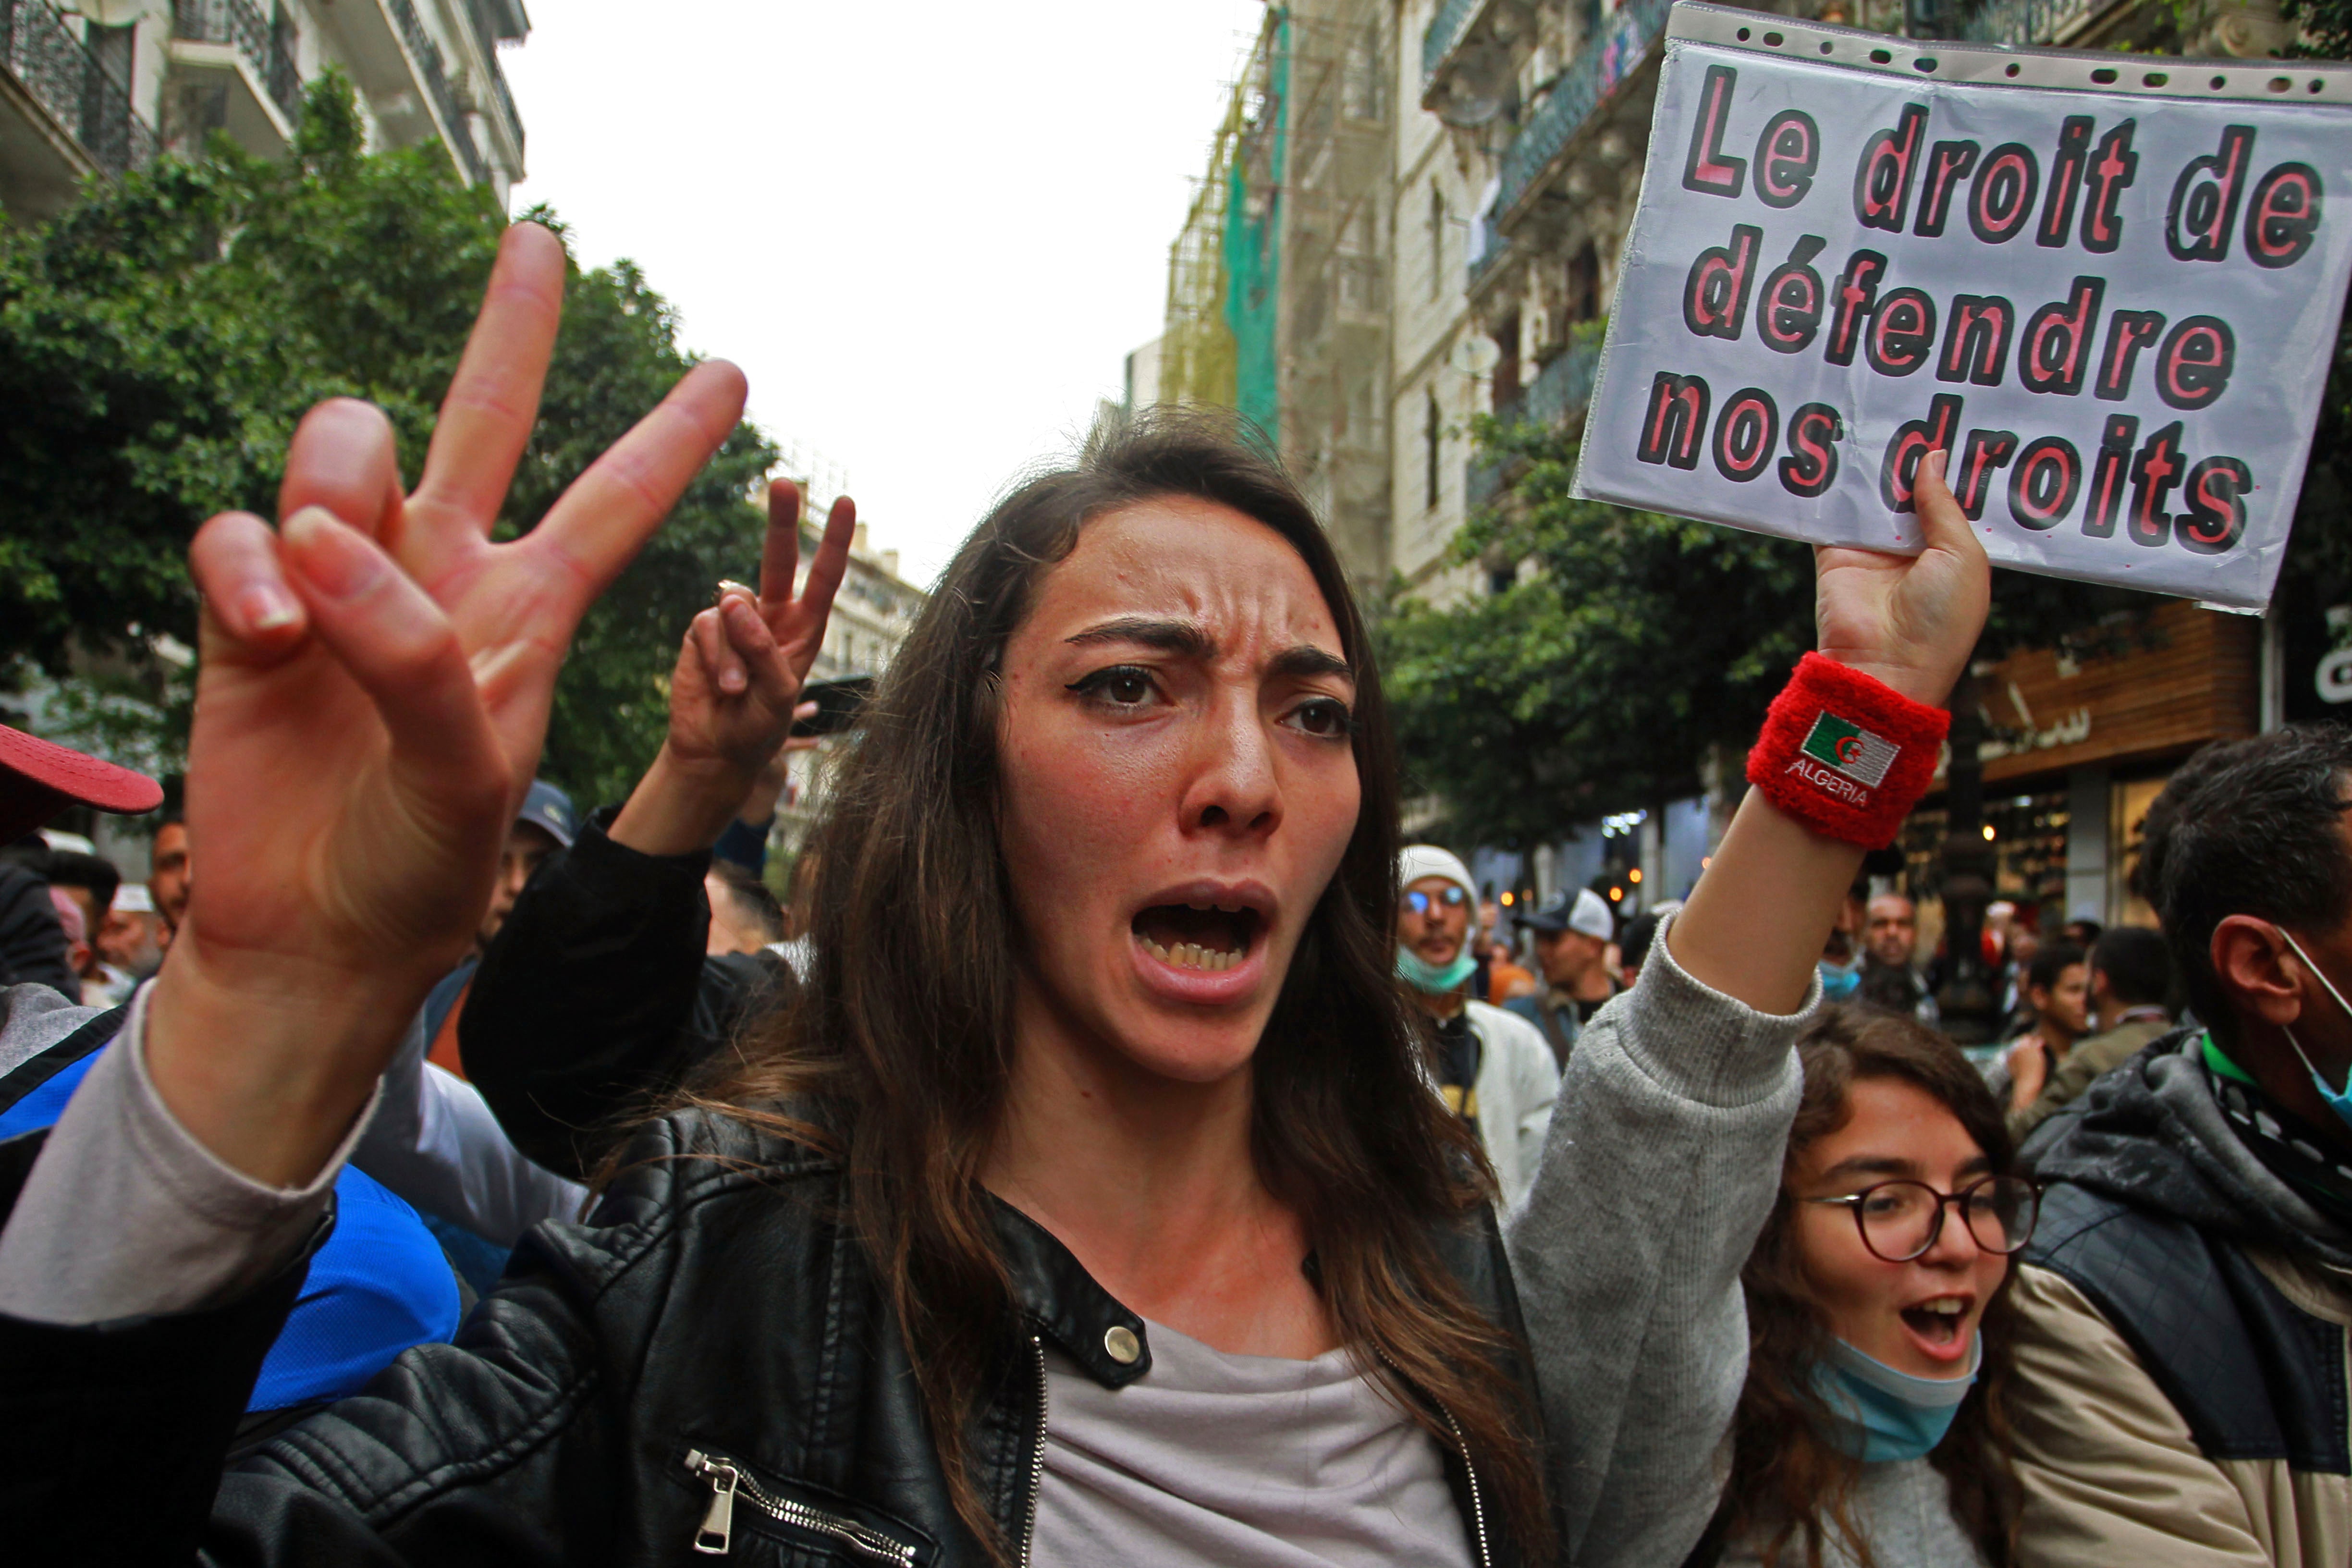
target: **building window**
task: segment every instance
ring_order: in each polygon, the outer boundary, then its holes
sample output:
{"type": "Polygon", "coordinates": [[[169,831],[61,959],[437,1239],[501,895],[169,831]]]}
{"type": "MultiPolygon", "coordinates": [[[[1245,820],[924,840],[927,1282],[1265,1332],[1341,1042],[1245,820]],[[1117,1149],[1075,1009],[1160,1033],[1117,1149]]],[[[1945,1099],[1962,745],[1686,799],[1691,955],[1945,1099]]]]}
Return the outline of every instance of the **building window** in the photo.
{"type": "Polygon", "coordinates": [[[1521,395],[1520,319],[1517,311],[1512,311],[1496,330],[1492,339],[1497,348],[1497,356],[1491,380],[1491,406],[1497,416],[1515,417],[1521,395]]]}
{"type": "Polygon", "coordinates": [[[1600,265],[1595,246],[1589,238],[1568,262],[1567,311],[1570,321],[1594,321],[1601,312],[1600,265]]]}
{"type": "Polygon", "coordinates": [[[84,42],[89,60],[128,98],[131,91],[135,31],[135,24],[110,26],[89,21],[85,26],[84,42]]]}
{"type": "Polygon", "coordinates": [[[1424,451],[1424,474],[1425,507],[1433,510],[1439,502],[1442,436],[1442,419],[1438,401],[1433,389],[1425,392],[1424,451]]]}
{"type": "Polygon", "coordinates": [[[1446,219],[1446,206],[1443,192],[1433,177],[1430,188],[1430,201],[1428,246],[1430,260],[1429,283],[1429,300],[1435,300],[1441,297],[1444,272],[1444,234],[1446,219]]]}

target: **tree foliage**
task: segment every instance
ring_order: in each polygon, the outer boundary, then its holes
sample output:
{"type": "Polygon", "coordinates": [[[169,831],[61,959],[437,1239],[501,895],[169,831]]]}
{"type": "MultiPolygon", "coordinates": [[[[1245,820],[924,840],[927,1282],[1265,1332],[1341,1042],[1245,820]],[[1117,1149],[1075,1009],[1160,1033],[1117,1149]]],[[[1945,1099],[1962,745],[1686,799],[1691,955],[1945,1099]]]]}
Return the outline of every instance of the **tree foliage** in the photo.
{"type": "Polygon", "coordinates": [[[2339,59],[2352,58],[2352,0],[2283,0],[2279,9],[2282,16],[2299,25],[2304,36],[2297,46],[2287,52],[2293,57],[2339,59]]]}
{"type": "MultiPolygon", "coordinates": [[[[97,184],[52,225],[0,234],[0,403],[12,410],[0,447],[0,664],[19,656],[62,673],[73,653],[141,659],[157,633],[194,642],[195,602],[184,563],[188,541],[206,515],[236,507],[272,515],[287,438],[305,408],[329,395],[363,396],[385,409],[397,433],[403,473],[415,481],[436,406],[459,356],[506,219],[488,190],[462,186],[438,146],[367,154],[349,82],[331,73],[310,86],[290,157],[259,160],[218,138],[199,160],[167,159],[113,184],[97,184]]],[[[590,615],[560,682],[543,772],[590,798],[615,798],[650,758],[664,730],[664,679],[687,621],[719,577],[756,573],[762,521],[749,497],[775,452],[746,424],[690,489],[654,542],[590,615]]],[[[589,461],[649,407],[693,362],[677,348],[676,313],[626,263],[569,276],[564,317],[536,427],[499,526],[506,536],[530,527],[589,461]]]]}
{"type": "MultiPolygon", "coordinates": [[[[1578,450],[1564,432],[1481,420],[1477,435],[1489,454],[1523,465],[1504,502],[1475,516],[1453,544],[1453,561],[1520,563],[1518,580],[1502,592],[1440,608],[1398,595],[1380,626],[1384,679],[1394,705],[1409,785],[1437,795],[1450,840],[1493,843],[1558,837],[1573,825],[1695,792],[1711,751],[1737,766],[1796,658],[1814,645],[1812,550],[1802,543],[1574,498],[1570,494],[1578,450]]],[[[2148,596],[2000,570],[1981,656],[2066,639],[2101,643],[2116,637],[2148,596]]]]}

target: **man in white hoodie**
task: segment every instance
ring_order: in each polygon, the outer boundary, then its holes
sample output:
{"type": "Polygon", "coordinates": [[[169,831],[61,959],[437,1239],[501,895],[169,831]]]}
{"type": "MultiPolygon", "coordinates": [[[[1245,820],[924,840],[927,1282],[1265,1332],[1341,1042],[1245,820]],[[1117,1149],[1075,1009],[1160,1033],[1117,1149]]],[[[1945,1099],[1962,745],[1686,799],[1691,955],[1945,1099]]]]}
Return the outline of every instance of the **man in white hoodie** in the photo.
{"type": "Polygon", "coordinates": [[[1468,939],[1478,900],[1465,866],[1449,851],[1416,844],[1400,851],[1401,902],[1397,916],[1397,973],[1415,1002],[1435,1023],[1433,1077],[1447,1104],[1475,1129],[1496,1174],[1504,1212],[1516,1206],[1532,1183],[1560,1081],[1560,1070],[1540,1032],[1522,1018],[1468,995],[1466,988],[1475,967],[1468,939]]]}

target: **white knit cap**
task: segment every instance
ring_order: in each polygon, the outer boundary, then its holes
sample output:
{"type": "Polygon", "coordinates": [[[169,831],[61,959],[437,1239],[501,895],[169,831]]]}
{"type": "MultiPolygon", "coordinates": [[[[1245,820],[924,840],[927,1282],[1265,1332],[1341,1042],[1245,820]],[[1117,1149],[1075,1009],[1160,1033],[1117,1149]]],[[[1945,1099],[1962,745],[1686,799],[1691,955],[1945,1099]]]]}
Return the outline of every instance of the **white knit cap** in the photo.
{"type": "Polygon", "coordinates": [[[1459,885],[1475,908],[1479,894],[1465,864],[1451,852],[1432,845],[1412,845],[1401,849],[1399,859],[1399,889],[1406,889],[1418,880],[1433,877],[1444,878],[1459,885]]]}
{"type": "Polygon", "coordinates": [[[149,888],[143,883],[123,883],[118,889],[110,908],[122,912],[145,914],[154,912],[149,888]]]}

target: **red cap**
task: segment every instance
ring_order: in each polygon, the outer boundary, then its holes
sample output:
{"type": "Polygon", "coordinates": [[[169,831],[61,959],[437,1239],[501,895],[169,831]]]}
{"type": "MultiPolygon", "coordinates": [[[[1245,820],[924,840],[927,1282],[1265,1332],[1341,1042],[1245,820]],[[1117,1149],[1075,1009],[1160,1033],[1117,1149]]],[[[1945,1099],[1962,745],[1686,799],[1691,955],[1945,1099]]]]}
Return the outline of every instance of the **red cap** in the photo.
{"type": "Polygon", "coordinates": [[[138,773],[0,724],[0,843],[7,842],[41,826],[69,805],[79,803],[110,813],[137,814],[154,810],[163,800],[159,784],[138,773]]]}

